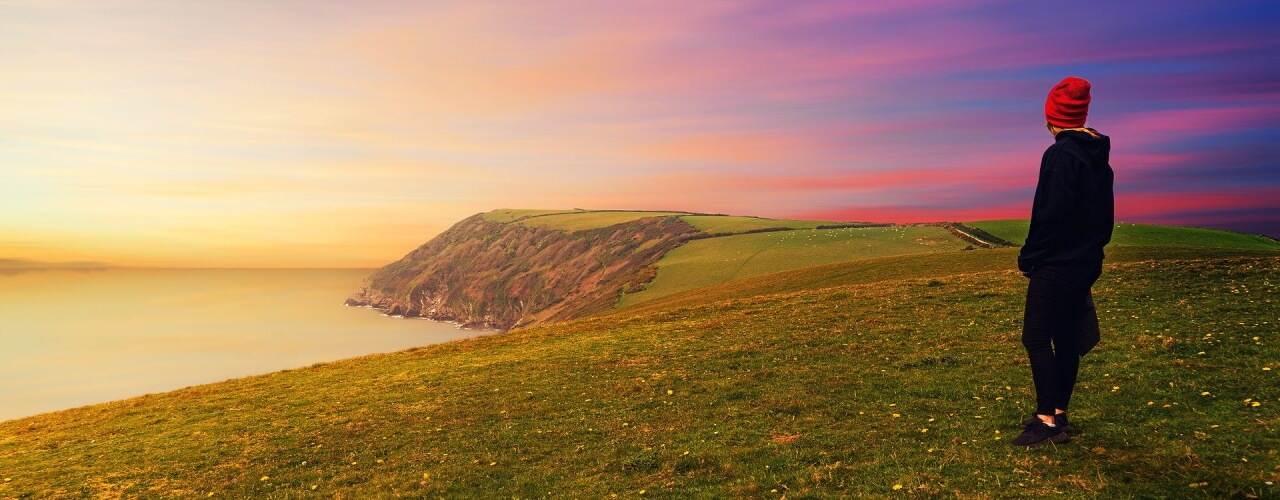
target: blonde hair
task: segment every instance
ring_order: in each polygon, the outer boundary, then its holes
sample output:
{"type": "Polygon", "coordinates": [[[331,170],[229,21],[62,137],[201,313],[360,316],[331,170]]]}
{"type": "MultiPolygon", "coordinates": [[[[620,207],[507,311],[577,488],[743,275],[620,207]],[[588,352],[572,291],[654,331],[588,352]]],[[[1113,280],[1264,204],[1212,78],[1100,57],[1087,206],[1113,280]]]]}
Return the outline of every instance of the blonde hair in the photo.
{"type": "Polygon", "coordinates": [[[1052,134],[1056,137],[1060,133],[1064,131],[1077,131],[1086,133],[1095,138],[1100,138],[1101,134],[1094,129],[1089,127],[1083,127],[1063,128],[1050,124],[1046,124],[1052,134]]]}

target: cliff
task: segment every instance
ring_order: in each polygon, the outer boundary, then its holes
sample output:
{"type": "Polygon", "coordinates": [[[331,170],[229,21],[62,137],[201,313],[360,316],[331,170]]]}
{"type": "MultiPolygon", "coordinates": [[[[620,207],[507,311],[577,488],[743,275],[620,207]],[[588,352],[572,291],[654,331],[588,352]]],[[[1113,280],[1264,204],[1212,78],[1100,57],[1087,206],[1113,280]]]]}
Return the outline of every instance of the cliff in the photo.
{"type": "Polygon", "coordinates": [[[663,254],[699,233],[697,229],[676,217],[649,217],[601,228],[573,231],[489,221],[480,213],[463,220],[398,261],[376,270],[347,301],[347,305],[370,306],[390,314],[457,322],[469,327],[507,329],[582,317],[612,307],[623,291],[638,290],[655,275],[654,264],[663,254]]]}

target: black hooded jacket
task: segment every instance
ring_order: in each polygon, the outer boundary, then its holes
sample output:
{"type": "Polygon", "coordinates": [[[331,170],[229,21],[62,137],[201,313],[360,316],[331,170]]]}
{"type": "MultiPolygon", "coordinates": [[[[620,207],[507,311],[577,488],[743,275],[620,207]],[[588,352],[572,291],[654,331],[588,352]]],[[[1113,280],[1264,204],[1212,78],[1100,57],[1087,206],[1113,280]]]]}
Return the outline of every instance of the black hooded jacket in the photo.
{"type": "Polygon", "coordinates": [[[1110,241],[1114,224],[1113,172],[1109,164],[1110,139],[1106,135],[1096,138],[1085,132],[1068,130],[1059,133],[1054,144],[1047,149],[1043,156],[1033,205],[1029,232],[1018,258],[1018,268],[1027,273],[1042,264],[1087,263],[1100,262],[1104,259],[1103,247],[1110,241]]]}

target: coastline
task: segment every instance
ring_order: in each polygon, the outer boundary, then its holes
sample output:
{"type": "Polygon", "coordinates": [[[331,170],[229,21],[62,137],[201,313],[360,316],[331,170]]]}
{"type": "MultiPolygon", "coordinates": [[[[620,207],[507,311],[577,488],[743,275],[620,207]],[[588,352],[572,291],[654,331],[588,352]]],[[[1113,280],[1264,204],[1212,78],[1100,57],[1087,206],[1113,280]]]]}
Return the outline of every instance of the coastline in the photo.
{"type": "Polygon", "coordinates": [[[378,353],[388,353],[494,333],[449,321],[409,322],[336,306],[367,270],[261,271],[114,269],[103,272],[42,272],[3,277],[6,286],[0,288],[0,339],[7,347],[0,355],[0,379],[12,382],[0,385],[0,419],[4,420],[237,378],[269,373],[378,353]],[[75,304],[77,314],[67,314],[68,304],[75,304]]]}
{"type": "Polygon", "coordinates": [[[443,323],[453,325],[455,329],[462,330],[482,332],[503,333],[505,330],[483,324],[469,323],[462,322],[443,314],[439,317],[433,317],[425,315],[413,314],[393,314],[386,308],[379,307],[368,303],[360,303],[349,299],[342,304],[345,307],[368,309],[378,312],[382,316],[397,319],[429,321],[436,323],[443,323]]]}

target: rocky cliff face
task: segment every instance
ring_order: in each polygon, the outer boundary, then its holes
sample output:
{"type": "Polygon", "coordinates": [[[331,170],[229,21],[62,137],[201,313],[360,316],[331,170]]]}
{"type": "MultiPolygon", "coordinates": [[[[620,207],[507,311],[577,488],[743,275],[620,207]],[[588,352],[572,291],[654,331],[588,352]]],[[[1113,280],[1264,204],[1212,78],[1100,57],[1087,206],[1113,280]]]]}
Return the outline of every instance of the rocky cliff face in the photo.
{"type": "Polygon", "coordinates": [[[465,326],[506,329],[581,317],[611,308],[623,291],[636,290],[652,279],[656,270],[654,263],[666,252],[699,233],[694,227],[676,217],[653,217],[597,229],[570,232],[487,220],[481,213],[460,222],[396,262],[375,271],[349,299],[347,305],[372,306],[389,314],[458,322],[465,326]]]}

